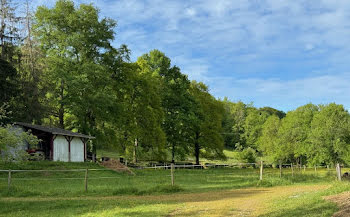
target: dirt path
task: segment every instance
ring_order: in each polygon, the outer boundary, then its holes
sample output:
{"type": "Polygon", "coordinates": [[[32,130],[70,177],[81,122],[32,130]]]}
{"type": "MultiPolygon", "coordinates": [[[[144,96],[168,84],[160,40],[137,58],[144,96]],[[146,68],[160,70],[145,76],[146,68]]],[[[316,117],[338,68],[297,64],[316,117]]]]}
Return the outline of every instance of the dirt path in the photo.
{"type": "Polygon", "coordinates": [[[201,199],[197,201],[188,201],[180,208],[171,213],[169,216],[209,216],[213,217],[220,216],[258,216],[265,213],[269,205],[274,200],[290,196],[295,196],[304,193],[325,189],[329,186],[290,186],[267,188],[255,188],[235,190],[218,193],[210,193],[199,195],[201,199]],[[204,198],[211,198],[207,200],[204,198]]]}
{"type": "Polygon", "coordinates": [[[335,217],[349,217],[350,215],[350,192],[346,192],[339,194],[325,197],[326,200],[329,200],[336,203],[340,208],[340,210],[332,216],[335,217]]]}
{"type": "Polygon", "coordinates": [[[265,213],[273,201],[276,200],[287,197],[296,196],[302,194],[319,190],[326,189],[329,185],[318,185],[304,186],[288,186],[265,188],[252,188],[220,191],[199,193],[190,193],[167,195],[134,196],[121,196],[99,197],[76,197],[66,198],[62,197],[32,198],[0,198],[0,201],[41,201],[64,200],[119,200],[142,201],[152,201],[166,206],[166,204],[172,204],[170,210],[173,210],[166,216],[209,216],[213,217],[220,216],[258,216],[265,213]]]}

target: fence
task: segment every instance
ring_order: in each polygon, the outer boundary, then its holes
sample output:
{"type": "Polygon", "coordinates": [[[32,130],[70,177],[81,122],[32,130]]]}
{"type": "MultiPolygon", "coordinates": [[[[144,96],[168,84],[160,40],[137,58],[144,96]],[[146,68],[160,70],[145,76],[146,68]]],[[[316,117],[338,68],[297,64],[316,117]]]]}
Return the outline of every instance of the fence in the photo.
{"type": "MultiPolygon", "coordinates": [[[[57,187],[62,185],[63,181],[69,181],[75,187],[88,192],[89,188],[89,183],[92,182],[94,187],[102,189],[104,185],[113,185],[126,187],[144,185],[151,182],[157,188],[156,182],[162,184],[169,183],[173,186],[178,183],[189,186],[199,187],[195,184],[202,185],[216,185],[222,184],[227,187],[232,186],[228,183],[238,180],[237,183],[247,180],[251,181],[258,180],[264,180],[265,176],[272,177],[276,177],[279,171],[279,176],[281,179],[284,175],[294,177],[297,173],[300,174],[312,171],[316,174],[322,169],[328,171],[334,168],[324,165],[320,165],[313,167],[308,167],[304,165],[282,164],[274,168],[272,164],[267,164],[261,163],[246,163],[224,164],[192,165],[173,165],[175,164],[146,167],[140,167],[135,170],[140,172],[135,176],[115,173],[112,169],[96,169],[92,168],[80,169],[58,170],[0,170],[0,180],[7,180],[7,188],[9,193],[13,187],[13,182],[16,181],[18,186],[24,185],[23,182],[36,184],[41,187],[43,181],[49,181],[58,182],[57,187]],[[250,168],[240,171],[236,169],[249,167],[250,168]],[[160,171],[159,173],[147,172],[148,171],[160,171]],[[216,170],[223,167],[223,170],[216,170]]],[[[53,184],[53,187],[57,186],[53,184]]]]}

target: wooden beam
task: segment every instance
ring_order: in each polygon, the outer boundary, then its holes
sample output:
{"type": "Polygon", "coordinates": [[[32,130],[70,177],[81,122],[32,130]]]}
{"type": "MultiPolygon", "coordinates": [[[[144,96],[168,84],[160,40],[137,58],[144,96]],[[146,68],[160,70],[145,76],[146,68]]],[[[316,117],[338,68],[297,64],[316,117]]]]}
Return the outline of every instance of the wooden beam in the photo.
{"type": "Polygon", "coordinates": [[[53,160],[54,160],[54,141],[57,135],[53,135],[51,136],[50,147],[50,159],[53,160]]]}
{"type": "Polygon", "coordinates": [[[90,140],[88,138],[84,138],[80,137],[80,138],[84,145],[84,161],[88,160],[87,159],[87,142],[90,140]]]}
{"type": "Polygon", "coordinates": [[[65,137],[68,142],[68,162],[71,162],[71,141],[72,141],[74,137],[69,136],[65,136],[65,137]]]}

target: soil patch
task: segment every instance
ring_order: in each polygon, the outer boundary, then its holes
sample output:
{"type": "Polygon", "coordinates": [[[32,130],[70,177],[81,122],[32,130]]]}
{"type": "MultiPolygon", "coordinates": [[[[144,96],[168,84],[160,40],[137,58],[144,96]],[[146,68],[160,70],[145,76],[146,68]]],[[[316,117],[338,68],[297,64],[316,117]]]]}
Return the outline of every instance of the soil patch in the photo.
{"type": "Polygon", "coordinates": [[[335,217],[349,217],[350,215],[350,191],[346,192],[344,192],[340,194],[336,195],[328,196],[324,198],[327,200],[329,200],[337,204],[340,208],[341,209],[332,216],[335,217]]]}
{"type": "Polygon", "coordinates": [[[135,175],[129,168],[118,161],[114,159],[109,159],[108,161],[104,161],[100,163],[103,166],[112,170],[119,172],[126,172],[130,174],[135,175]]]}

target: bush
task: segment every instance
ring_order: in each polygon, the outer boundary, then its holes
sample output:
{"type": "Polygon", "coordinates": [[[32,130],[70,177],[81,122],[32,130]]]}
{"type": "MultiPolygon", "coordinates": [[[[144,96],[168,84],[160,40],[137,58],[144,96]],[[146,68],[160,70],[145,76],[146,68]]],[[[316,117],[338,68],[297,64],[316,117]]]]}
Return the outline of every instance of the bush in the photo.
{"type": "Polygon", "coordinates": [[[29,132],[23,132],[20,128],[16,128],[10,125],[6,127],[0,127],[0,148],[1,160],[8,162],[15,161],[21,161],[28,160],[28,155],[26,151],[25,151],[27,144],[30,146],[37,145],[39,141],[36,137],[29,132]]]}
{"type": "Polygon", "coordinates": [[[257,154],[256,150],[253,150],[255,149],[248,147],[250,148],[247,148],[237,154],[238,160],[243,163],[254,163],[256,162],[257,154]]]}

